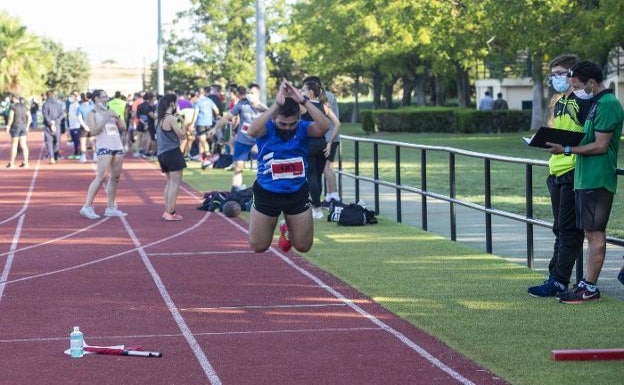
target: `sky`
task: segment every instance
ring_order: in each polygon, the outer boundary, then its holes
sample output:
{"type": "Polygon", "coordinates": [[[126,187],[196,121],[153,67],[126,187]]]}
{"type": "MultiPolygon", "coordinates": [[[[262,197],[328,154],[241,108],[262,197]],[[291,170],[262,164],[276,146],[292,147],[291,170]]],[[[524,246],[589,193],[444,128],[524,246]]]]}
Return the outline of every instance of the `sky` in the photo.
{"type": "MultiPolygon", "coordinates": [[[[0,0],[0,10],[6,11],[10,16],[19,18],[22,24],[26,26],[30,32],[60,42],[66,50],[81,49],[87,53],[92,65],[111,59],[121,65],[141,67],[145,64],[149,64],[157,60],[157,0],[106,0],[102,1],[84,0],[0,0]]],[[[163,29],[168,29],[177,12],[191,8],[190,0],[161,0],[163,29]]]]}

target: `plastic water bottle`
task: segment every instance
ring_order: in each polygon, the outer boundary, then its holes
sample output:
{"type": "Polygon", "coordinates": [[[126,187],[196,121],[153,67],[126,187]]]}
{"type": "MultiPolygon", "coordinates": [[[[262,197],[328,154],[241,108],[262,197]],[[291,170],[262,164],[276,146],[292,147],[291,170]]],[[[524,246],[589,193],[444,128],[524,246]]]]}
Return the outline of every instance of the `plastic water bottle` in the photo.
{"type": "Polygon", "coordinates": [[[84,353],[83,349],[84,343],[83,333],[80,331],[78,326],[75,326],[70,334],[70,354],[72,358],[78,358],[82,357],[84,353]]]}

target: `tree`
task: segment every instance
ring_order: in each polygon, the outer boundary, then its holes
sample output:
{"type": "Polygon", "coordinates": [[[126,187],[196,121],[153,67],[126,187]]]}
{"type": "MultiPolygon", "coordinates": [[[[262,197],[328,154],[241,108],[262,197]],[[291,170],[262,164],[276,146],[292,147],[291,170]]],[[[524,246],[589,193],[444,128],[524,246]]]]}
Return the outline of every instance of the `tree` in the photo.
{"type": "Polygon", "coordinates": [[[0,90],[20,94],[34,94],[43,90],[44,76],[50,64],[50,58],[42,49],[41,40],[36,36],[29,33],[25,26],[21,25],[19,19],[11,18],[4,12],[0,12],[0,90]]]}
{"type": "Polygon", "coordinates": [[[50,69],[47,75],[45,84],[48,88],[65,95],[69,95],[73,91],[85,90],[87,88],[90,72],[90,67],[86,53],[80,49],[68,51],[64,50],[61,44],[50,40],[44,40],[45,51],[53,58],[54,64],[50,69]]]}

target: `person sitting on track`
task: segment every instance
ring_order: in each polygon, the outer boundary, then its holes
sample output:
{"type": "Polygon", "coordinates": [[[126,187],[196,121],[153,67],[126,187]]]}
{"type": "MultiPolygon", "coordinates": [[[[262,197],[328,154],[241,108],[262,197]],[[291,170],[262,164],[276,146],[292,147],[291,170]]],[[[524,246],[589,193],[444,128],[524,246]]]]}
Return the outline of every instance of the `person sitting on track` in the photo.
{"type": "Polygon", "coordinates": [[[122,118],[107,108],[106,104],[108,97],[104,90],[95,90],[92,94],[94,109],[90,111],[87,117],[87,123],[95,138],[97,161],[97,173],[95,178],[89,186],[85,204],[80,210],[80,214],[90,219],[97,219],[101,216],[94,212],[93,203],[96,194],[108,175],[108,182],[106,187],[107,205],[104,215],[111,217],[121,217],[127,214],[116,207],[116,195],[118,182],[121,174],[124,154],[124,150],[119,131],[125,131],[125,124],[122,118]]]}
{"type": "Polygon", "coordinates": [[[304,96],[289,82],[283,81],[279,87],[275,102],[272,106],[253,121],[248,130],[248,134],[256,139],[258,150],[258,165],[257,178],[253,187],[253,204],[251,209],[249,227],[249,243],[254,252],[263,252],[270,247],[279,215],[284,213],[286,226],[280,226],[283,239],[287,230],[290,238],[279,241],[282,250],[287,251],[291,245],[301,252],[307,252],[311,248],[313,241],[313,225],[310,205],[308,200],[309,190],[306,178],[307,162],[307,153],[309,138],[323,136],[329,127],[329,122],[320,109],[313,108],[308,98],[304,96]],[[306,107],[313,118],[312,122],[300,121],[300,105],[306,107]]]}

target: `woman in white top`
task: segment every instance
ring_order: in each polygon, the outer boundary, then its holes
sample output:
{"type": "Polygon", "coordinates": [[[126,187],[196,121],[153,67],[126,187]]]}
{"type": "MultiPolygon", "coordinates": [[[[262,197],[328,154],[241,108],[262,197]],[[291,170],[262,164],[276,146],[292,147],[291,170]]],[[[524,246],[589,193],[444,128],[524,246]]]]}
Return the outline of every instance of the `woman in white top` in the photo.
{"type": "Polygon", "coordinates": [[[119,217],[128,215],[117,208],[115,201],[118,183],[122,169],[123,159],[125,153],[119,132],[125,130],[125,124],[122,118],[112,111],[107,109],[106,104],[109,98],[104,90],[95,90],[92,94],[94,107],[87,116],[87,123],[96,142],[97,166],[97,173],[95,178],[89,186],[85,204],[79,212],[89,219],[97,219],[101,216],[94,212],[93,204],[94,198],[108,175],[108,182],[106,187],[107,205],[104,215],[111,217],[115,216],[119,217]]]}

